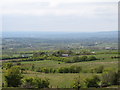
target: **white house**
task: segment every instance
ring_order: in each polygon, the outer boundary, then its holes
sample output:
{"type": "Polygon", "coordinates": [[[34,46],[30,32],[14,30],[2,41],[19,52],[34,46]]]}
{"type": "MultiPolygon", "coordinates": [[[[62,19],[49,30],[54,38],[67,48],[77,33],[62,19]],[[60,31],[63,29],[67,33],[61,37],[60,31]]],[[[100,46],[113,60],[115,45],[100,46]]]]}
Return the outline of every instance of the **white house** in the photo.
{"type": "Polygon", "coordinates": [[[66,54],[62,54],[63,57],[68,57],[70,55],[66,54]]]}

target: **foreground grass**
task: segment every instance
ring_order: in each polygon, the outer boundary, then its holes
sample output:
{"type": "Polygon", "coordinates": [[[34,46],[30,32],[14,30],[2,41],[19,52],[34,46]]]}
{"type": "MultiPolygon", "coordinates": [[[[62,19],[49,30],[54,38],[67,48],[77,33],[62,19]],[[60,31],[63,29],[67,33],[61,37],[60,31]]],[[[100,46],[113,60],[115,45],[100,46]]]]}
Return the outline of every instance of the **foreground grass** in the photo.
{"type": "Polygon", "coordinates": [[[53,73],[48,74],[42,73],[30,73],[32,74],[28,73],[30,74],[25,74],[25,77],[35,77],[35,76],[43,78],[48,78],[50,82],[50,88],[72,88],[72,85],[76,77],[77,78],[79,75],[81,78],[81,83],[83,84],[85,83],[83,83],[86,78],[91,76],[95,74],[88,73],[90,74],[86,73],[88,74],[81,73],[77,74],[78,73],[74,74],[69,73],[67,74],[63,74],[57,73],[51,74],[53,73]]]}

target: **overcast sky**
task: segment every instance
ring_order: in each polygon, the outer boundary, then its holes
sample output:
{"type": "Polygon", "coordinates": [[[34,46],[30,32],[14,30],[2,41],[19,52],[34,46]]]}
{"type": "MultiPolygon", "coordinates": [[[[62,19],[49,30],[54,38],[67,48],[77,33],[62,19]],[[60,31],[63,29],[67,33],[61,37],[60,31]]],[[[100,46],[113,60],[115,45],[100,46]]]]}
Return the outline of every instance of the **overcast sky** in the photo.
{"type": "Polygon", "coordinates": [[[120,0],[3,0],[2,5],[2,12],[0,12],[1,15],[2,13],[3,19],[2,21],[3,31],[53,31],[64,32],[62,31],[69,32],[83,32],[110,31],[114,31],[118,30],[118,1],[120,0]]]}

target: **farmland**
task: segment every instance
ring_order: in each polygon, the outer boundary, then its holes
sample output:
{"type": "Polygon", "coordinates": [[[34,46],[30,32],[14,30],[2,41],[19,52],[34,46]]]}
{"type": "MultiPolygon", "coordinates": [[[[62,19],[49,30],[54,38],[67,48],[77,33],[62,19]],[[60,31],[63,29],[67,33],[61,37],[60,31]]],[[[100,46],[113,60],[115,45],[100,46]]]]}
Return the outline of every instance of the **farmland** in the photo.
{"type": "MultiPolygon", "coordinates": [[[[63,40],[59,38],[54,39],[50,38],[51,39],[31,38],[3,38],[2,57],[1,55],[2,63],[2,67],[3,83],[2,81],[3,87],[13,87],[11,86],[7,86],[6,84],[6,80],[5,76],[11,74],[7,72],[13,72],[16,68],[20,69],[20,74],[22,74],[22,78],[21,76],[19,77],[23,79],[21,80],[27,80],[28,77],[37,78],[36,81],[39,78],[44,81],[45,78],[47,84],[47,78],[49,82],[46,87],[53,88],[71,88],[75,85],[78,86],[75,84],[76,80],[80,80],[80,87],[84,88],[93,87],[110,87],[115,86],[116,89],[118,84],[117,80],[114,83],[112,78],[111,80],[111,75],[117,75],[118,69],[118,60],[119,56],[118,55],[117,42],[115,38],[111,39],[110,38],[103,38],[95,39],[91,38],[83,39],[78,39],[74,38],[74,40],[71,38],[67,38],[63,40]],[[98,81],[100,83],[94,84],[97,86],[91,86],[87,85],[86,81],[93,80],[89,78],[99,78],[98,81]],[[107,77],[105,82],[102,78],[106,77],[105,75],[109,75],[107,76],[110,77],[110,82],[107,77]]],[[[16,86],[19,87],[30,88],[30,87],[28,83],[22,82],[23,84],[16,86]]]]}

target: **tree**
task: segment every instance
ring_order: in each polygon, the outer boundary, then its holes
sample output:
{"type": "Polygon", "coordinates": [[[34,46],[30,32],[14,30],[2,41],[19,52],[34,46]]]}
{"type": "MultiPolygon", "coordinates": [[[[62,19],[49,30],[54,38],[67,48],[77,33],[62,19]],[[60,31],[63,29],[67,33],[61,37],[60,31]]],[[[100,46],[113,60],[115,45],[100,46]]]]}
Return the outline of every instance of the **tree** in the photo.
{"type": "Polygon", "coordinates": [[[21,80],[23,77],[21,73],[20,67],[16,66],[14,66],[9,69],[7,71],[4,77],[5,77],[5,82],[7,87],[19,87],[17,86],[21,85],[21,80]]]}

